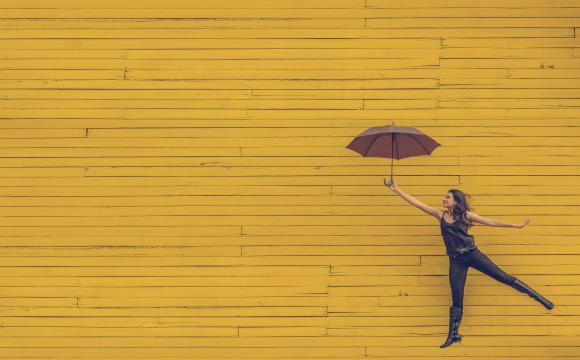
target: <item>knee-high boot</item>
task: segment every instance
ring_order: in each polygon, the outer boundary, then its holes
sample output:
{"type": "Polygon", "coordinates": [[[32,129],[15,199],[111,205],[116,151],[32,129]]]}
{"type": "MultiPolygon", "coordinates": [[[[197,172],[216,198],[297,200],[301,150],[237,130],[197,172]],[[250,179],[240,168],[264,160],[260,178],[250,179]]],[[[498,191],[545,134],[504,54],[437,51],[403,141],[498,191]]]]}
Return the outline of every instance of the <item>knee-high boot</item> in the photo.
{"type": "Polygon", "coordinates": [[[450,307],[448,339],[439,347],[444,348],[458,341],[460,342],[462,338],[459,334],[459,326],[461,322],[463,312],[461,307],[454,307],[450,307]]]}
{"type": "Polygon", "coordinates": [[[555,305],[550,301],[524,283],[518,279],[516,279],[512,285],[512,287],[521,292],[527,294],[548,309],[552,309],[555,305]]]}

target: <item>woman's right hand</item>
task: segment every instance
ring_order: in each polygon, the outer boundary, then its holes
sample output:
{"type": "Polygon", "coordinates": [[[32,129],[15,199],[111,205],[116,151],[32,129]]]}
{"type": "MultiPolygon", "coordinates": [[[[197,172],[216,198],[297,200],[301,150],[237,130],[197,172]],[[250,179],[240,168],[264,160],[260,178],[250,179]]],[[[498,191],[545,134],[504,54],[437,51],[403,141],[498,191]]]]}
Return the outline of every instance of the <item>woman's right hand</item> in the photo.
{"type": "Polygon", "coordinates": [[[394,180],[395,179],[392,179],[387,182],[386,178],[384,178],[384,183],[387,187],[393,191],[399,190],[398,189],[397,185],[394,180]]]}

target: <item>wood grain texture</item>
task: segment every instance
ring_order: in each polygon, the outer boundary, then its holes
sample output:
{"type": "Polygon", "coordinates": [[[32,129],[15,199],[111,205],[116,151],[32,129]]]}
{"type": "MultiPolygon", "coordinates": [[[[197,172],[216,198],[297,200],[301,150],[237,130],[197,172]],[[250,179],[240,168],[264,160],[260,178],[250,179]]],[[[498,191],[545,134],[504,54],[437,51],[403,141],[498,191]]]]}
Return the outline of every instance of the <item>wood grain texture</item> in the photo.
{"type": "Polygon", "coordinates": [[[8,359],[301,359],[434,359],[474,357],[485,359],[580,359],[580,28],[580,0],[421,0],[409,2],[386,0],[192,0],[84,0],[0,0],[0,359],[8,359]],[[557,306],[550,312],[525,295],[472,269],[466,285],[462,343],[444,350],[438,347],[446,338],[451,297],[448,280],[448,262],[437,221],[397,197],[383,186],[391,160],[361,157],[344,147],[367,127],[392,123],[416,127],[444,144],[431,155],[396,161],[395,176],[401,188],[437,208],[448,189],[459,188],[473,196],[472,209],[480,215],[516,223],[529,216],[532,223],[522,230],[475,225],[471,230],[479,247],[501,267],[551,299],[557,306]]]}

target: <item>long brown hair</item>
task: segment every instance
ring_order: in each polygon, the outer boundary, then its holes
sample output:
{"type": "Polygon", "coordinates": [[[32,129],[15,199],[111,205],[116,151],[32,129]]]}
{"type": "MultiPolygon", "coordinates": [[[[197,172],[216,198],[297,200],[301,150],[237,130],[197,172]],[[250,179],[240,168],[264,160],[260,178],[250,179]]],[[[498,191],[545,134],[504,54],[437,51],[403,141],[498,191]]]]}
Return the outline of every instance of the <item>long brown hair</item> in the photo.
{"type": "Polygon", "coordinates": [[[451,189],[447,192],[451,192],[456,204],[452,210],[451,208],[449,212],[456,222],[458,220],[462,221],[468,225],[468,228],[474,224],[466,218],[466,211],[471,211],[470,203],[471,199],[470,195],[458,189],[451,189]]]}

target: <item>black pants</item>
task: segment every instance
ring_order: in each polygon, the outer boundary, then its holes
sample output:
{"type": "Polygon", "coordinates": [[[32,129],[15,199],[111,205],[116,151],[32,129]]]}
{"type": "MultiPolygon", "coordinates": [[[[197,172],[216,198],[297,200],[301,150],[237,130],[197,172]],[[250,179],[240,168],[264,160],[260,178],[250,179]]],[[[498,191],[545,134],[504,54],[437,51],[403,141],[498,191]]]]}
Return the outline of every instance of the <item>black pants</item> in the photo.
{"type": "Polygon", "coordinates": [[[489,258],[477,248],[454,258],[448,256],[450,264],[449,271],[449,279],[452,295],[453,307],[463,307],[464,288],[469,267],[472,267],[483,273],[504,284],[512,286],[516,278],[504,271],[489,259],[489,258]]]}

